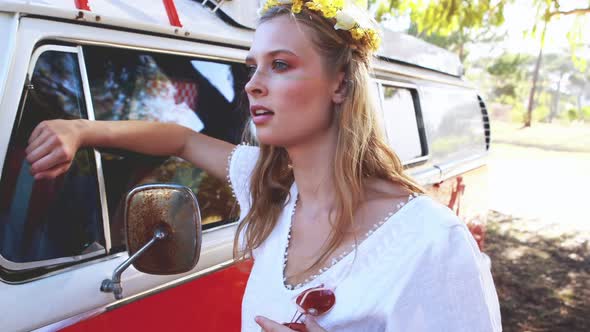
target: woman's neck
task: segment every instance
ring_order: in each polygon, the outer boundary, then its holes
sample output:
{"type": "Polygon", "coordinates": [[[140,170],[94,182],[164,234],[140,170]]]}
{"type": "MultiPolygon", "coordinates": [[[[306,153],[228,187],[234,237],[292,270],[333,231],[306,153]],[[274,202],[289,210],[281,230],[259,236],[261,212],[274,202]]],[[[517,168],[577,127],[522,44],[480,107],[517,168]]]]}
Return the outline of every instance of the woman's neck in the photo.
{"type": "Polygon", "coordinates": [[[299,204],[306,204],[308,207],[313,206],[315,210],[329,210],[333,208],[335,201],[334,164],[337,142],[337,134],[331,130],[327,130],[326,134],[309,141],[286,149],[291,160],[295,179],[299,195],[299,204]]]}

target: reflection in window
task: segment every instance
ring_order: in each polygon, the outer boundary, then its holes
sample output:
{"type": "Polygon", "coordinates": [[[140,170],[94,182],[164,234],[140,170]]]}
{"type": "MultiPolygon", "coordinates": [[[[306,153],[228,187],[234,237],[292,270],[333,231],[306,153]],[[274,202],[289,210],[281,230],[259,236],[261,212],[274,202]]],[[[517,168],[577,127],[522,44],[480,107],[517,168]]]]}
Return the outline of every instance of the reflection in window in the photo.
{"type": "Polygon", "coordinates": [[[406,162],[419,157],[423,155],[420,138],[418,122],[416,116],[416,111],[412,94],[410,90],[402,88],[383,86],[383,111],[385,130],[390,144],[402,161],[406,162]]]}
{"type": "MultiPolygon", "coordinates": [[[[248,117],[247,106],[241,96],[247,77],[247,71],[244,65],[191,59],[187,57],[96,47],[85,47],[86,64],[96,118],[100,120],[120,120],[135,119],[178,123],[205,134],[234,143],[240,142],[243,129],[248,117]]],[[[134,186],[145,183],[176,183],[190,187],[195,193],[199,201],[203,221],[207,228],[236,220],[239,212],[230,188],[224,179],[216,179],[180,158],[157,158],[120,151],[102,151],[103,166],[105,177],[113,246],[123,246],[122,204],[125,193],[134,186]]]]}
{"type": "Polygon", "coordinates": [[[83,97],[77,54],[54,51],[45,51],[38,59],[31,78],[32,89],[27,90],[23,109],[17,117],[9,146],[0,184],[0,253],[7,260],[17,263],[40,261],[87,254],[94,252],[104,252],[104,236],[102,232],[102,218],[95,170],[94,155],[91,149],[80,150],[76,155],[72,166],[67,173],[53,180],[45,180],[35,181],[30,174],[30,165],[24,158],[28,139],[33,130],[41,121],[51,119],[74,119],[87,117],[83,97]]]}
{"type": "Polygon", "coordinates": [[[193,60],[191,62],[195,69],[210,81],[212,85],[216,87],[219,92],[225,97],[228,102],[230,102],[234,99],[235,95],[233,77],[231,70],[231,65],[199,60],[193,60]]]}

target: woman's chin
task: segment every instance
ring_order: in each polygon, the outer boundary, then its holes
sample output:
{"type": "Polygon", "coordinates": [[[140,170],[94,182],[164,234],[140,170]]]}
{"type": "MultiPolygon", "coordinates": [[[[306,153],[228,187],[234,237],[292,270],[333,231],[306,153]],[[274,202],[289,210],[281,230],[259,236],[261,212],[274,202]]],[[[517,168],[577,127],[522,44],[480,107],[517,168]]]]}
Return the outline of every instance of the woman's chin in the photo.
{"type": "Polygon", "coordinates": [[[261,144],[273,146],[287,146],[290,140],[284,135],[280,135],[280,132],[277,130],[271,130],[271,128],[257,128],[256,133],[257,141],[261,144]]]}

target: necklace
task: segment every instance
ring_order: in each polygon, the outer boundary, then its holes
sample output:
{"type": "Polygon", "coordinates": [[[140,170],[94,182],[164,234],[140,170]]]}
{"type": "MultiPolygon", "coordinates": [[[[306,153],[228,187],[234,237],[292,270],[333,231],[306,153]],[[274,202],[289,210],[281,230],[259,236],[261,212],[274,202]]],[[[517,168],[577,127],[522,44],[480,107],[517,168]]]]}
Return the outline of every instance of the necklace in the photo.
{"type": "Polygon", "coordinates": [[[295,200],[294,205],[291,211],[289,230],[287,235],[287,239],[283,257],[283,281],[284,287],[290,290],[298,289],[312,281],[335,265],[354,250],[377,230],[381,226],[395,214],[405,205],[414,198],[421,195],[417,193],[413,193],[408,196],[407,202],[402,201],[396,204],[395,208],[388,213],[384,218],[374,224],[364,235],[364,236],[360,242],[352,244],[349,249],[337,256],[331,259],[330,263],[324,266],[300,283],[294,285],[287,283],[286,271],[288,256],[288,252],[290,247],[292,227],[297,205],[299,198],[298,194],[295,200]]]}

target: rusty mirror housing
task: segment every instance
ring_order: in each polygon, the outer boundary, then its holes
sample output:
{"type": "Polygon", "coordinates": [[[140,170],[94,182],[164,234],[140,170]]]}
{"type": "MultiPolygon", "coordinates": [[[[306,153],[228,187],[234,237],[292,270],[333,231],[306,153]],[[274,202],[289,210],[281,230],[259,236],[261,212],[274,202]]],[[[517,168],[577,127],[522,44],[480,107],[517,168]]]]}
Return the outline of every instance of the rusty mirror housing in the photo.
{"type": "Polygon", "coordinates": [[[190,189],[184,186],[164,184],[153,184],[136,187],[128,194],[125,206],[125,226],[128,252],[131,257],[154,237],[154,232],[160,230],[165,233],[164,237],[142,253],[133,264],[136,269],[144,273],[164,275],[181,273],[189,271],[195,266],[199,258],[201,243],[201,217],[196,197],[190,189]]]}
{"type": "Polygon", "coordinates": [[[183,273],[192,270],[197,263],[200,254],[202,231],[201,218],[197,200],[192,190],[186,187],[172,184],[148,184],[139,186],[131,190],[127,196],[125,203],[125,215],[124,213],[127,246],[129,258],[114,270],[112,279],[107,279],[102,282],[101,291],[114,293],[116,299],[122,299],[122,290],[120,278],[123,271],[132,264],[137,270],[145,273],[162,275],[183,273]]]}

